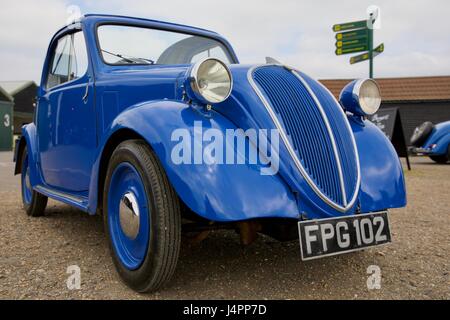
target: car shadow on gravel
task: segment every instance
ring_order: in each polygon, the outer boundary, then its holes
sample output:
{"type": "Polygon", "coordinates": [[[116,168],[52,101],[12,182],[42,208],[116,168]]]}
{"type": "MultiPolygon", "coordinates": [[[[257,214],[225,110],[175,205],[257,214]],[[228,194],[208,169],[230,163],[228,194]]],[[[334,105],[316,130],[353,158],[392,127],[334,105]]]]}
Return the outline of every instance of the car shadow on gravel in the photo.
{"type": "MultiPolygon", "coordinates": [[[[234,231],[216,231],[208,238],[198,245],[183,244],[175,277],[171,285],[175,290],[188,290],[193,287],[202,287],[206,290],[221,286],[229,294],[236,298],[246,298],[250,297],[265,298],[287,298],[289,294],[304,292],[308,291],[310,285],[320,282],[324,285],[350,277],[355,271],[355,261],[364,257],[359,253],[325,259],[302,262],[300,258],[299,245],[297,241],[285,242],[279,242],[266,236],[260,236],[255,243],[245,247],[240,244],[239,237],[234,231]],[[272,296],[261,296],[262,293],[273,292],[272,296]]],[[[217,299],[222,297],[214,295],[217,299]]]]}
{"type": "Polygon", "coordinates": [[[424,162],[426,163],[421,163],[421,165],[428,166],[446,166],[450,165],[450,162],[444,163],[440,163],[428,162],[424,162]]]}
{"type": "MultiPolygon", "coordinates": [[[[175,298],[179,297],[202,298],[285,298],[310,292],[310,287],[317,285],[327,287],[355,276],[355,272],[362,275],[360,284],[365,286],[365,270],[355,266],[367,264],[362,262],[367,256],[363,253],[357,253],[306,262],[301,262],[298,241],[280,242],[262,234],[251,246],[241,246],[238,234],[233,231],[214,231],[209,237],[199,244],[194,244],[183,240],[176,272],[172,280],[161,292],[145,295],[137,295],[143,298],[175,298]],[[191,292],[197,292],[194,297],[191,292]],[[270,295],[263,294],[271,291],[270,295]]],[[[89,269],[90,276],[95,277],[97,267],[107,265],[111,273],[109,280],[119,281],[107,248],[102,217],[89,215],[79,210],[60,204],[50,203],[43,219],[50,234],[66,244],[69,260],[84,261],[83,269],[89,269]]]]}

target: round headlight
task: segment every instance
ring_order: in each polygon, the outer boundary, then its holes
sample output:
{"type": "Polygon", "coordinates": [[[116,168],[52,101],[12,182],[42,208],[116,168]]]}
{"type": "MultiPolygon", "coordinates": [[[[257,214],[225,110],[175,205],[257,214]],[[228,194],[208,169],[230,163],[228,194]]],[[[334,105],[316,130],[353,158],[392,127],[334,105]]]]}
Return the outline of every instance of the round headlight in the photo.
{"type": "Polygon", "coordinates": [[[215,58],[208,58],[198,62],[192,67],[190,75],[190,86],[195,97],[197,99],[206,104],[211,104],[220,103],[226,100],[230,95],[232,88],[232,78],[231,73],[225,63],[215,58]]]}
{"type": "Polygon", "coordinates": [[[370,79],[358,79],[360,80],[355,80],[346,85],[341,92],[339,101],[340,100],[341,104],[345,110],[359,116],[366,116],[375,114],[378,110],[381,104],[381,94],[378,85],[374,80],[370,79]]]}
{"type": "Polygon", "coordinates": [[[366,115],[371,115],[375,114],[378,110],[381,104],[381,96],[379,88],[376,82],[370,79],[365,79],[361,84],[359,90],[359,98],[360,106],[366,115]]]}

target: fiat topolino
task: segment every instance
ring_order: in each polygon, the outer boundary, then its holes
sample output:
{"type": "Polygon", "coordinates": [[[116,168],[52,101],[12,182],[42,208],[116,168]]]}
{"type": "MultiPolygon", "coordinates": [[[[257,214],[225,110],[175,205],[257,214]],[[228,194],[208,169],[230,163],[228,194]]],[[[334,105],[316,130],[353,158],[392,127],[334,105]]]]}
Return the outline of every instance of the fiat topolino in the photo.
{"type": "Polygon", "coordinates": [[[259,232],[280,240],[300,239],[299,259],[307,260],[387,243],[391,240],[387,209],[405,206],[406,200],[402,168],[394,148],[381,131],[365,118],[377,111],[381,100],[378,85],[371,79],[356,80],[344,87],[339,103],[326,88],[301,71],[272,59],[258,65],[242,65],[228,42],[217,33],[197,28],[150,20],[117,16],[87,15],[59,30],[51,40],[44,65],[33,123],[24,126],[15,151],[15,174],[21,174],[23,206],[29,216],[43,215],[49,197],[91,214],[102,214],[113,261],[123,281],[133,289],[142,292],[158,289],[170,279],[176,267],[182,232],[186,232],[186,239],[200,239],[213,229],[236,229],[243,244],[250,244],[259,232]]]}
{"type": "Polygon", "coordinates": [[[413,154],[420,155],[424,155],[429,157],[436,163],[444,164],[450,161],[450,121],[442,122],[435,125],[428,121],[416,127],[412,136],[410,142],[413,147],[410,149],[413,154]]]}

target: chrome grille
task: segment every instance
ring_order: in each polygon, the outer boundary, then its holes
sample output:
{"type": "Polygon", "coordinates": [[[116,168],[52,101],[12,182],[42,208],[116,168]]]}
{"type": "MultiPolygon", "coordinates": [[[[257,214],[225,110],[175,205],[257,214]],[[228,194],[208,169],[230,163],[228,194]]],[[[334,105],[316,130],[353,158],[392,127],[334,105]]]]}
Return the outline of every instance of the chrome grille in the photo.
{"type": "Polygon", "coordinates": [[[344,211],[354,199],[358,188],[359,166],[354,140],[346,118],[336,101],[326,89],[318,83],[300,72],[294,71],[278,65],[266,65],[254,69],[251,74],[255,89],[274,114],[278,123],[285,134],[288,144],[292,149],[301,170],[314,189],[319,195],[332,203],[338,209],[344,211]]]}

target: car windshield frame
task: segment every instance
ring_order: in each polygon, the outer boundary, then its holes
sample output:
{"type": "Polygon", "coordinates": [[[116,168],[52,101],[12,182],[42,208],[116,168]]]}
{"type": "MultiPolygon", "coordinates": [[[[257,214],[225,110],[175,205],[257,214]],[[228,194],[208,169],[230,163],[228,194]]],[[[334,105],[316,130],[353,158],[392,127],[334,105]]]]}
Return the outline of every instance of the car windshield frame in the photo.
{"type": "MultiPolygon", "coordinates": [[[[103,50],[100,44],[99,33],[99,28],[103,26],[115,26],[132,27],[163,31],[182,34],[185,35],[201,37],[215,41],[222,45],[224,52],[230,60],[230,64],[235,64],[239,63],[236,54],[230,44],[225,41],[220,36],[216,37],[206,34],[207,31],[203,32],[200,30],[195,33],[195,29],[190,31],[181,31],[177,28],[171,28],[170,25],[166,26],[156,26],[140,23],[108,21],[97,22],[94,32],[95,34],[96,49],[102,63],[108,66],[117,67],[148,66],[146,67],[159,66],[182,65],[192,65],[192,63],[176,64],[158,64],[155,62],[154,64],[148,63],[110,63],[105,60],[102,51],[103,50]]],[[[176,26],[180,28],[184,26],[176,26]]],[[[185,26],[183,27],[190,28],[185,26]]]]}

